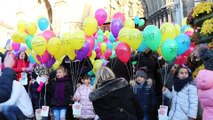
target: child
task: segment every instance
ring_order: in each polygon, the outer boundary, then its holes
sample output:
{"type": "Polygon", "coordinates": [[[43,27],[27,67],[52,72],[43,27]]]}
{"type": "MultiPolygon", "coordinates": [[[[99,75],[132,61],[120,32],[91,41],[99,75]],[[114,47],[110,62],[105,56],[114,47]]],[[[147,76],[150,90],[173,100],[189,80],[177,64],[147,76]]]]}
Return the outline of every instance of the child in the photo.
{"type": "Polygon", "coordinates": [[[133,87],[133,91],[136,95],[138,101],[139,101],[141,109],[144,111],[144,120],[148,120],[151,119],[151,116],[148,115],[150,111],[155,105],[156,103],[154,89],[152,87],[152,81],[151,79],[147,79],[147,73],[142,70],[138,70],[136,73],[136,83],[133,87]]]}
{"type": "Polygon", "coordinates": [[[62,66],[61,66],[57,69],[56,74],[56,79],[50,80],[47,86],[47,96],[50,100],[50,104],[52,108],[54,116],[54,120],[66,120],[66,114],[68,106],[73,102],[71,101],[72,95],[72,86],[70,80],[69,76],[68,78],[67,70],[62,66]]]}
{"type": "Polygon", "coordinates": [[[89,76],[86,74],[81,81],[82,83],[83,84],[79,86],[81,87],[78,87],[74,95],[73,100],[76,101],[80,101],[80,103],[82,106],[81,114],[80,118],[82,118],[79,120],[84,120],[84,119],[88,120],[92,119],[91,120],[95,118],[94,110],[92,105],[92,101],[91,103],[89,99],[89,94],[92,92],[93,88],[91,84],[90,83],[90,76],[89,76]]]}
{"type": "Polygon", "coordinates": [[[164,95],[169,98],[172,99],[172,103],[170,112],[169,113],[169,120],[192,120],[196,119],[197,115],[198,105],[198,96],[197,89],[193,80],[191,76],[189,76],[190,72],[189,68],[183,65],[180,65],[175,72],[173,82],[172,92],[171,92],[166,88],[164,86],[162,90],[164,95]]]}

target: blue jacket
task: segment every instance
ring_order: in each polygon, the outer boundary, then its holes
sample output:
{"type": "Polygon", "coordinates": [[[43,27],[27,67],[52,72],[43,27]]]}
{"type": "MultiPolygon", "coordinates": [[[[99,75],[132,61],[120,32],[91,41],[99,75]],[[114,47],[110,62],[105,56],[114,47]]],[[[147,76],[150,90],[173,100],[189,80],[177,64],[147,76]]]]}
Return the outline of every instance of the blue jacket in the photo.
{"type": "Polygon", "coordinates": [[[151,108],[155,106],[156,104],[155,93],[153,88],[151,87],[153,86],[148,85],[146,81],[143,85],[138,84],[134,86],[133,87],[133,91],[135,94],[139,103],[140,103],[141,108],[145,111],[143,112],[149,112],[151,108]]]}
{"type": "Polygon", "coordinates": [[[13,80],[17,79],[16,78],[16,76],[15,71],[9,68],[5,68],[3,71],[2,76],[0,78],[0,103],[7,101],[10,97],[12,90],[13,80]]]}

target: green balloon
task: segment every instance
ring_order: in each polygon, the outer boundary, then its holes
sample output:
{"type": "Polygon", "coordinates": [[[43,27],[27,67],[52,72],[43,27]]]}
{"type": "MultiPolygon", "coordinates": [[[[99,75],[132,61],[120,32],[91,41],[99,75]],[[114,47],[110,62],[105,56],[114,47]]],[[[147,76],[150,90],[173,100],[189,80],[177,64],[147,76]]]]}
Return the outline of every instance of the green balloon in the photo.
{"type": "Polygon", "coordinates": [[[89,77],[90,76],[94,76],[94,74],[92,70],[88,72],[89,77]]]}
{"type": "Polygon", "coordinates": [[[153,25],[148,25],[144,30],[142,33],[143,37],[143,40],[145,43],[151,50],[156,51],[158,48],[159,47],[162,36],[159,28],[153,25]]]}
{"type": "Polygon", "coordinates": [[[178,45],[176,41],[171,39],[167,39],[164,43],[163,41],[162,48],[162,52],[163,56],[166,61],[171,61],[177,56],[178,50],[178,45]]]}
{"type": "Polygon", "coordinates": [[[104,39],[103,35],[98,35],[97,41],[99,42],[103,42],[104,40],[104,39]]]}
{"type": "Polygon", "coordinates": [[[32,46],[31,42],[33,38],[33,36],[29,35],[26,37],[25,43],[26,42],[27,47],[31,50],[32,50],[32,46]]]}
{"type": "Polygon", "coordinates": [[[144,19],[141,19],[138,24],[139,27],[143,26],[145,23],[144,19]]]}
{"type": "Polygon", "coordinates": [[[132,65],[134,65],[138,62],[136,61],[134,61],[133,60],[132,65]]]}
{"type": "Polygon", "coordinates": [[[116,54],[115,50],[112,50],[112,56],[111,54],[110,59],[117,57],[116,56],[116,54]]]}
{"type": "Polygon", "coordinates": [[[113,51],[115,49],[119,42],[117,41],[118,42],[113,42],[113,51]]]}

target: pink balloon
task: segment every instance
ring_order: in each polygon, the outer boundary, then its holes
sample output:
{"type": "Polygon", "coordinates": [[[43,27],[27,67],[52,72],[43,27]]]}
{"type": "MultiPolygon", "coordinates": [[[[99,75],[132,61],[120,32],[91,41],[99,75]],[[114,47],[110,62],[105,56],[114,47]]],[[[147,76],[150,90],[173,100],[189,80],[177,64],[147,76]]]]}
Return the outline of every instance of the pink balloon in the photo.
{"type": "Polygon", "coordinates": [[[46,50],[45,52],[42,56],[36,55],[37,58],[42,64],[48,62],[49,58],[50,60],[50,55],[46,50]]]}
{"type": "Polygon", "coordinates": [[[122,22],[123,24],[125,20],[125,17],[123,13],[119,12],[118,12],[113,15],[113,19],[120,19],[122,22]]]}
{"type": "Polygon", "coordinates": [[[95,16],[95,17],[97,21],[99,26],[103,25],[107,19],[107,12],[103,9],[98,9],[97,11],[96,9],[95,16]]]}
{"type": "Polygon", "coordinates": [[[18,51],[20,47],[20,43],[14,42],[12,42],[12,48],[14,51],[18,51]]]}
{"type": "Polygon", "coordinates": [[[104,42],[108,41],[108,40],[107,36],[104,36],[104,42]]]}
{"type": "Polygon", "coordinates": [[[86,36],[86,40],[90,47],[90,53],[92,51],[95,45],[94,38],[95,37],[90,36],[86,36]]]}
{"type": "Polygon", "coordinates": [[[131,50],[128,44],[124,43],[125,42],[120,42],[115,49],[116,53],[117,56],[119,60],[125,63],[127,63],[129,60],[131,56],[131,50]]]}
{"type": "Polygon", "coordinates": [[[49,30],[45,30],[42,34],[43,37],[48,41],[50,38],[55,37],[56,37],[55,33],[53,31],[49,30]]]}
{"type": "Polygon", "coordinates": [[[189,35],[187,36],[192,37],[193,36],[193,32],[189,31],[185,31],[184,34],[189,35]]]}
{"type": "Polygon", "coordinates": [[[107,49],[104,55],[105,57],[105,59],[109,59],[112,54],[112,50],[108,49],[107,49]]]}

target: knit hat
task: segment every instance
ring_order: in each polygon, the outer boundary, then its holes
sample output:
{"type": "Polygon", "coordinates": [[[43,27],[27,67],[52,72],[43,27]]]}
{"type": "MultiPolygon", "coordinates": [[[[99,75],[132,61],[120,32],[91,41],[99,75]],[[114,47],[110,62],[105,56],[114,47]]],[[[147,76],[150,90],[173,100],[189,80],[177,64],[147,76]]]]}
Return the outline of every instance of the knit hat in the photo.
{"type": "Polygon", "coordinates": [[[147,73],[142,70],[138,70],[135,75],[137,77],[144,77],[142,78],[147,79],[147,73]]]}

